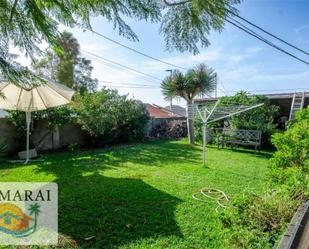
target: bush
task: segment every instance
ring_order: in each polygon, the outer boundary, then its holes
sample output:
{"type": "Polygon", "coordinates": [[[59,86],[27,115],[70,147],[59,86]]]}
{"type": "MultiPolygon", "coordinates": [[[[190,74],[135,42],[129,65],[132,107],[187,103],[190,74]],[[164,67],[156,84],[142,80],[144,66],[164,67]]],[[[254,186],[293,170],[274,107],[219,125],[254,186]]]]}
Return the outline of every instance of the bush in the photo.
{"type": "MultiPolygon", "coordinates": [[[[75,114],[71,106],[70,105],[67,105],[63,106],[52,108],[45,110],[32,112],[32,123],[36,123],[34,122],[42,119],[47,120],[48,124],[48,128],[52,131],[57,127],[61,126],[69,122],[74,122],[75,114]]],[[[26,135],[26,117],[25,112],[21,111],[8,111],[8,115],[7,117],[10,122],[14,125],[18,133],[21,137],[25,137],[26,135]]]]}
{"type": "Polygon", "coordinates": [[[294,213],[303,200],[300,198],[295,198],[295,193],[300,192],[300,189],[294,189],[294,191],[283,188],[284,189],[270,191],[260,196],[252,193],[247,193],[235,197],[232,201],[233,208],[223,210],[220,217],[224,227],[232,231],[232,236],[229,238],[230,242],[234,248],[273,248],[275,244],[279,239],[294,213]]]}
{"type": "Polygon", "coordinates": [[[149,119],[149,114],[141,103],[135,100],[127,99],[127,96],[120,96],[117,91],[104,89],[97,92],[77,96],[74,105],[75,110],[77,114],[77,121],[82,127],[86,131],[94,138],[96,142],[101,141],[105,143],[111,143],[141,140],[144,136],[145,129],[149,119]]]}
{"type": "Polygon", "coordinates": [[[264,103],[264,105],[258,108],[236,115],[231,118],[231,126],[236,129],[243,129],[260,130],[264,135],[266,139],[272,134],[273,134],[276,128],[276,124],[274,124],[274,118],[278,115],[279,107],[274,105],[270,105],[269,100],[265,96],[259,95],[249,95],[245,92],[242,91],[231,97],[222,97],[222,103],[231,103],[249,105],[253,105],[257,104],[264,103]]]}
{"type": "Polygon", "coordinates": [[[308,173],[309,167],[309,109],[307,108],[296,113],[294,121],[289,125],[288,130],[283,133],[277,133],[272,136],[272,142],[277,150],[274,155],[271,161],[273,167],[283,169],[291,167],[296,167],[301,169],[304,173],[308,173]]]}
{"type": "Polygon", "coordinates": [[[166,122],[159,124],[155,127],[152,130],[150,136],[160,138],[160,137],[171,138],[177,139],[182,138],[187,136],[187,125],[186,121],[174,121],[170,122],[166,122]]]}
{"type": "Polygon", "coordinates": [[[34,120],[38,120],[42,119],[47,120],[48,124],[48,128],[52,131],[56,129],[56,127],[60,127],[66,124],[71,122],[75,122],[76,116],[76,114],[71,105],[69,104],[70,105],[59,106],[61,107],[50,108],[46,110],[35,112],[33,113],[34,120]]]}
{"type": "MultiPolygon", "coordinates": [[[[32,118],[33,122],[43,119],[47,120],[50,131],[67,123],[79,123],[86,132],[95,140],[92,141],[99,145],[102,144],[124,142],[141,140],[144,136],[144,132],[149,119],[149,115],[141,102],[126,98],[128,97],[119,95],[117,91],[104,89],[100,91],[92,93],[86,93],[82,95],[76,95],[73,102],[69,105],[49,109],[42,111],[32,112],[32,118]]],[[[20,136],[24,138],[26,133],[26,121],[24,112],[16,111],[9,111],[8,118],[17,129],[20,136]]]]}
{"type": "Polygon", "coordinates": [[[79,146],[77,143],[71,143],[73,144],[69,144],[67,147],[68,151],[73,152],[77,150],[78,150],[79,146]]]}
{"type": "Polygon", "coordinates": [[[25,137],[26,135],[26,117],[25,112],[19,111],[7,111],[7,119],[13,124],[16,129],[17,132],[20,137],[25,137]]]}
{"type": "Polygon", "coordinates": [[[270,173],[271,179],[269,186],[273,189],[259,196],[251,193],[237,196],[233,199],[232,204],[236,209],[227,209],[223,211],[220,217],[225,227],[233,231],[230,241],[236,248],[272,248],[279,239],[298,207],[304,202],[309,199],[309,179],[308,175],[309,139],[309,108],[298,112],[293,122],[289,124],[289,129],[283,133],[277,133],[272,136],[272,141],[277,149],[271,161],[270,173]]]}

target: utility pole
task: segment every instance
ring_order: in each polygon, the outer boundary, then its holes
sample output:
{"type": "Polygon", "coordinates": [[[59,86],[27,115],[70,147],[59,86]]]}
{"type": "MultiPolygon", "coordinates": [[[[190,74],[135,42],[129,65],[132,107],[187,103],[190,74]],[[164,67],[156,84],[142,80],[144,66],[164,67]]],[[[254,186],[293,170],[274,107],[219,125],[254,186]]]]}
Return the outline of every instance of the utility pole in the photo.
{"type": "MultiPolygon", "coordinates": [[[[171,77],[173,75],[173,71],[175,70],[172,69],[168,69],[164,71],[170,72],[171,77]]],[[[170,98],[170,111],[172,111],[172,98],[170,98]]]]}

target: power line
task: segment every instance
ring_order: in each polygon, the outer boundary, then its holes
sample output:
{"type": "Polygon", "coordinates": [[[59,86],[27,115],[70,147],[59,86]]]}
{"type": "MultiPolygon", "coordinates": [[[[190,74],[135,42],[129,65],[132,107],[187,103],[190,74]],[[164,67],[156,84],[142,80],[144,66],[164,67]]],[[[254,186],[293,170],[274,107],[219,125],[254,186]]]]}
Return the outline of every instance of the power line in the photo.
{"type": "Polygon", "coordinates": [[[167,65],[175,67],[181,69],[186,70],[188,69],[171,63],[154,57],[150,55],[144,53],[140,51],[130,47],[113,39],[106,36],[96,31],[90,29],[86,29],[91,32],[92,32],[101,37],[125,48],[141,55],[151,59],[167,65]]]}
{"type": "Polygon", "coordinates": [[[163,80],[157,77],[140,71],[135,69],[122,64],[103,57],[101,56],[82,49],[80,50],[86,54],[90,55],[106,62],[114,64],[124,68],[131,71],[148,77],[156,80],[162,82],[163,80]]]}
{"type": "Polygon", "coordinates": [[[140,87],[138,86],[143,87],[161,87],[157,85],[156,85],[138,84],[140,83],[132,83],[116,82],[101,80],[97,80],[100,82],[105,84],[109,84],[114,85],[112,84],[119,85],[133,86],[137,87],[135,86],[140,87]]]}
{"type": "Polygon", "coordinates": [[[239,22],[235,20],[238,24],[226,18],[225,20],[229,23],[241,30],[256,38],[274,48],[278,50],[303,63],[307,65],[309,65],[309,62],[308,62],[285,50],[274,44],[261,36],[249,28],[239,22]]]}
{"type": "MultiPolygon", "coordinates": [[[[91,29],[86,28],[86,30],[90,31],[103,38],[132,51],[151,59],[162,63],[171,66],[186,70],[187,68],[182,67],[165,61],[154,57],[137,50],[121,43],[98,32],[91,29]]],[[[243,17],[227,9],[226,10],[227,12],[236,17],[267,34],[272,37],[297,50],[307,55],[309,55],[309,53],[300,48],[299,48],[292,44],[273,34],[257,25],[243,17]]],[[[270,42],[253,31],[251,29],[251,32],[255,33],[255,37],[258,39],[273,47],[282,52],[308,65],[309,65],[309,63],[290,53],[270,42]]],[[[237,21],[231,17],[228,17],[231,19],[236,22],[239,22],[237,21]]],[[[237,27],[239,26],[232,24],[238,28],[240,27],[237,27]]],[[[242,29],[244,31],[248,34],[248,32],[242,29]]],[[[226,20],[230,23],[232,22],[230,21],[226,20]]]]}
{"type": "MultiPolygon", "coordinates": [[[[231,11],[227,11],[232,15],[235,16],[240,19],[247,23],[263,32],[276,39],[293,48],[307,55],[309,55],[309,53],[298,47],[290,43],[275,35],[266,30],[250,21],[243,17],[242,17],[235,13],[231,11]]],[[[232,19],[234,18],[229,17],[232,19]]]]}
{"type": "Polygon", "coordinates": [[[128,89],[126,88],[141,89],[149,89],[158,88],[156,87],[146,87],[132,86],[122,86],[108,85],[104,85],[105,87],[112,88],[124,88],[128,89]]]}
{"type": "MultiPolygon", "coordinates": [[[[118,71],[121,70],[119,71],[125,70],[123,69],[122,69],[118,66],[104,61],[98,58],[90,56],[85,54],[87,56],[91,57],[91,59],[96,61],[101,64],[106,65],[106,66],[118,71]]],[[[157,85],[159,83],[150,80],[149,78],[143,75],[137,75],[137,78],[140,78],[141,80],[149,82],[149,83],[157,85]]],[[[127,71],[130,73],[133,73],[129,70],[124,69],[127,71]]]]}
{"type": "MultiPolygon", "coordinates": [[[[291,53],[276,45],[260,35],[255,32],[243,24],[233,18],[229,16],[228,16],[224,18],[227,22],[233,25],[239,29],[245,32],[261,41],[278,50],[307,65],[309,65],[309,62],[306,61],[291,53]],[[239,25],[235,23],[233,22],[237,22],[239,25]]],[[[229,13],[230,15],[235,16],[255,27],[260,30],[292,47],[306,54],[308,54],[307,52],[293,45],[274,35],[262,28],[255,24],[240,16],[236,13],[235,12],[228,9],[224,9],[223,11],[221,8],[221,14],[224,14],[225,11],[229,13]]]]}

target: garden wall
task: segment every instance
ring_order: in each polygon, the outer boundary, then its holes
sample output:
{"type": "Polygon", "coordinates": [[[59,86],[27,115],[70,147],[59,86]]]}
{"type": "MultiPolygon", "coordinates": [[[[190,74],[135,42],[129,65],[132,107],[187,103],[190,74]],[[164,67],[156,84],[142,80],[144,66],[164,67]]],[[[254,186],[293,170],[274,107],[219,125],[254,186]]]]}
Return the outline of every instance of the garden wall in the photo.
{"type": "MultiPolygon", "coordinates": [[[[83,131],[79,125],[69,123],[52,132],[48,128],[47,120],[36,121],[32,127],[33,129],[30,139],[30,144],[35,147],[39,151],[44,151],[48,150],[64,148],[71,144],[76,144],[80,146],[86,145],[88,142],[88,138],[87,134],[83,131]]],[[[25,150],[25,138],[20,138],[20,136],[17,132],[14,126],[5,118],[0,118],[0,136],[7,144],[9,153],[15,153],[21,150],[25,150]]]]}
{"type": "Polygon", "coordinates": [[[16,131],[15,127],[5,118],[0,118],[0,139],[6,143],[8,152],[14,152],[18,151],[22,148],[21,146],[22,142],[16,131]]]}

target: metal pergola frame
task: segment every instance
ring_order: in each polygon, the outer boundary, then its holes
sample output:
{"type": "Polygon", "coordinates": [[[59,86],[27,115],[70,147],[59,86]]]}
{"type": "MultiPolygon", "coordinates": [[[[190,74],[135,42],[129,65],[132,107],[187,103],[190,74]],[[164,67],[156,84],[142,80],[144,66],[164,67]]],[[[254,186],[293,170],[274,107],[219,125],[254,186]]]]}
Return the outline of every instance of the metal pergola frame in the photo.
{"type": "Polygon", "coordinates": [[[214,122],[234,116],[239,114],[259,107],[264,105],[264,103],[253,105],[248,106],[240,104],[236,106],[236,109],[233,109],[232,106],[227,105],[225,106],[217,113],[216,112],[220,103],[220,99],[216,101],[215,105],[211,108],[205,106],[201,106],[194,104],[191,106],[191,110],[189,111],[188,109],[188,117],[190,118],[194,118],[195,114],[195,110],[196,110],[199,116],[202,121],[203,141],[203,163],[205,166],[206,160],[206,156],[207,134],[207,125],[214,122]]]}

